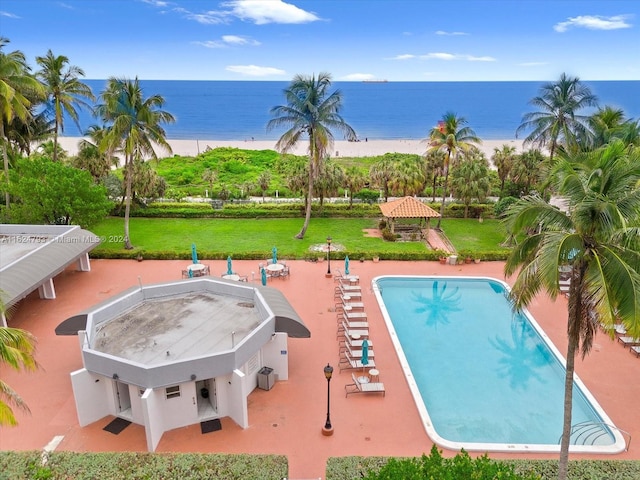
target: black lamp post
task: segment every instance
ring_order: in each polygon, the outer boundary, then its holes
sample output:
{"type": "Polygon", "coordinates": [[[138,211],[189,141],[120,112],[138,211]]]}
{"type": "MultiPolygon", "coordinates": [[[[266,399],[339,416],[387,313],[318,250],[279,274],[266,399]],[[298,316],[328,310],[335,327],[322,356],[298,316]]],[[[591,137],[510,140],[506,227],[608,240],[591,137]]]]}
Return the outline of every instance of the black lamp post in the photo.
{"type": "Polygon", "coordinates": [[[330,255],[331,243],[332,239],[329,235],[327,238],[327,255],[328,265],[327,276],[331,276],[330,263],[330,255]]]}
{"type": "Polygon", "coordinates": [[[327,411],[326,422],[322,430],[323,435],[328,436],[333,435],[333,428],[331,424],[330,417],[330,381],[332,376],[333,368],[329,363],[324,368],[324,374],[327,380],[327,411]]]}

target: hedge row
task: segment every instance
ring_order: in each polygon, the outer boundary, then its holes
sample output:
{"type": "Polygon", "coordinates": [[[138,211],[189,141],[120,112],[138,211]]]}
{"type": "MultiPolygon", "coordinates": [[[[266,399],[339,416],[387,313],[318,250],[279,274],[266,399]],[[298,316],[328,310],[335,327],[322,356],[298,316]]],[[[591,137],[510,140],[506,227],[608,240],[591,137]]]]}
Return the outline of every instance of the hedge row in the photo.
{"type": "MultiPolygon", "coordinates": [[[[569,480],[640,480],[640,461],[636,460],[571,460],[569,464],[569,480]]],[[[388,462],[389,458],[385,457],[333,457],[328,459],[326,473],[326,480],[351,480],[357,478],[366,478],[368,472],[372,471],[377,472],[388,462]]],[[[533,460],[524,459],[520,460],[498,460],[513,467],[515,472],[524,476],[532,473],[538,475],[541,480],[553,480],[557,478],[558,460],[533,460]]]]}
{"type": "Polygon", "coordinates": [[[239,480],[251,479],[266,480],[280,480],[288,476],[288,464],[286,456],[276,455],[261,455],[201,454],[195,453],[181,454],[167,453],[159,454],[132,452],[112,453],[93,453],[53,452],[49,455],[47,463],[43,466],[40,451],[20,452],[0,451],[0,480],[53,479],[114,479],[131,480],[154,479],[218,479],[239,480]]]}
{"type": "MultiPolygon", "coordinates": [[[[159,202],[145,206],[139,205],[132,207],[130,217],[165,218],[292,218],[303,217],[305,213],[305,207],[303,203],[244,203],[240,204],[226,203],[220,208],[216,208],[216,204],[204,203],[195,203],[159,202]]],[[[333,204],[326,203],[322,206],[316,204],[312,204],[312,217],[319,218],[342,217],[346,218],[367,217],[375,218],[381,216],[380,207],[376,204],[358,203],[351,206],[347,203],[333,204]]],[[[482,218],[493,218],[494,204],[474,204],[469,207],[469,218],[482,218]]],[[[445,209],[445,218],[463,218],[465,207],[460,204],[448,204],[445,209]]],[[[117,216],[123,216],[125,212],[121,209],[113,214],[117,216]]],[[[439,212],[439,204],[430,204],[433,209],[439,212]]]]}

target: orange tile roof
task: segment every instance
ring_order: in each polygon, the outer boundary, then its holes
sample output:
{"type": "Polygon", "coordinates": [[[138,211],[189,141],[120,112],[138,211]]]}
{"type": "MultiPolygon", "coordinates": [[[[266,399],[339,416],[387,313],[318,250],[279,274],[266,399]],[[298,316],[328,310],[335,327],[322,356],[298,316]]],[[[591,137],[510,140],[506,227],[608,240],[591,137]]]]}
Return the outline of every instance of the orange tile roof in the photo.
{"type": "Polygon", "coordinates": [[[381,212],[385,217],[392,218],[436,218],[440,217],[440,214],[430,207],[422,202],[411,196],[407,196],[402,198],[387,202],[380,205],[381,212]]]}

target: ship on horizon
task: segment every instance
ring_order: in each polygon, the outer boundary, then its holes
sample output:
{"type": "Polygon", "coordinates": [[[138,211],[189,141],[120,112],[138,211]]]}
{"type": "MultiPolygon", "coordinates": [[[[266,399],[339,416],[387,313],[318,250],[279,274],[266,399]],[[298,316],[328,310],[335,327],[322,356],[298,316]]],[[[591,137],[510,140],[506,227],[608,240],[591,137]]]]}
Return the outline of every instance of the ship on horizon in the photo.
{"type": "Polygon", "coordinates": [[[367,79],[363,80],[363,83],[388,83],[388,80],[386,79],[367,79]]]}

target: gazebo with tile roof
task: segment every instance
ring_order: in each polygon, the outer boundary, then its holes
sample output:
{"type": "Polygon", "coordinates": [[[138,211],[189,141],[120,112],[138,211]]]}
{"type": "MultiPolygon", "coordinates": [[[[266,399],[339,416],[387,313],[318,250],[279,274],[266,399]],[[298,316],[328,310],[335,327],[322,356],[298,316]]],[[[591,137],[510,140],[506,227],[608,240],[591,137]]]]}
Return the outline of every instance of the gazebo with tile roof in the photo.
{"type": "Polygon", "coordinates": [[[390,231],[395,233],[395,224],[397,219],[402,218],[415,218],[419,219],[421,228],[423,219],[427,231],[429,227],[430,218],[439,218],[440,214],[429,206],[411,196],[405,196],[405,197],[390,201],[379,205],[382,215],[388,220],[390,231]]]}

